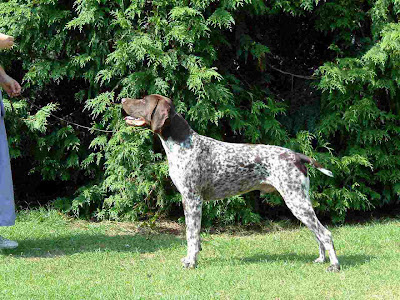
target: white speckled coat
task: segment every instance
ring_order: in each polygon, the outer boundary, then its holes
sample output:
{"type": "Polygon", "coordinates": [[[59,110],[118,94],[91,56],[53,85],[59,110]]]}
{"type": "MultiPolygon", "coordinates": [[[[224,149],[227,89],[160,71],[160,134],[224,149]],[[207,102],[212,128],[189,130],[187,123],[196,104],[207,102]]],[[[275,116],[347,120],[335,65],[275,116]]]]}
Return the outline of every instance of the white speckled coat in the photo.
{"type": "Polygon", "coordinates": [[[176,113],[171,100],[160,95],[150,95],[140,99],[122,99],[122,107],[129,116],[125,118],[128,125],[139,126],[150,125],[151,129],[159,135],[168,159],[170,177],[181,194],[185,217],[187,243],[188,247],[187,256],[182,259],[183,267],[192,268],[196,266],[198,254],[201,249],[200,231],[201,227],[202,203],[206,201],[224,198],[256,190],[266,193],[276,190],[281,194],[288,207],[298,219],[304,223],[315,235],[319,246],[319,256],[314,262],[324,262],[326,258],[325,252],[328,251],[331,264],[328,271],[339,271],[340,267],[333,244],[331,233],[318,220],[312,206],[309,196],[309,180],[305,164],[310,164],[326,175],[333,176],[331,172],[311,158],[291,150],[277,146],[227,143],[198,134],[193,130],[182,116],[176,113]]]}
{"type": "Polygon", "coordinates": [[[2,100],[1,91],[0,92],[0,226],[9,226],[14,225],[15,221],[15,210],[13,189],[12,176],[11,172],[9,152],[6,133],[4,121],[5,112],[2,100]]]}

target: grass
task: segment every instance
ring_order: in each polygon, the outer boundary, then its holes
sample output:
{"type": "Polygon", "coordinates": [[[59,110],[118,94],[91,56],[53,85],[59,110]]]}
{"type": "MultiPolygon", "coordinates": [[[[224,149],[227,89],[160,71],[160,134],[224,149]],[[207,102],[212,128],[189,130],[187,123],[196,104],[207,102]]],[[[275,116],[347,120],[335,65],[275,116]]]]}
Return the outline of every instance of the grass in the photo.
{"type": "Polygon", "coordinates": [[[198,268],[194,270],[181,269],[180,258],[185,255],[186,247],[181,228],[175,224],[161,223],[156,230],[140,228],[137,223],[123,223],[111,222],[93,223],[69,219],[55,211],[38,210],[19,214],[16,226],[0,229],[0,235],[17,240],[21,244],[18,249],[0,251],[0,299],[400,299],[400,220],[395,219],[356,225],[331,228],[342,267],[341,273],[326,273],[327,264],[317,265],[310,262],[318,255],[317,243],[305,227],[280,228],[275,224],[265,226],[266,233],[244,232],[237,234],[203,234],[203,247],[198,268]]]}

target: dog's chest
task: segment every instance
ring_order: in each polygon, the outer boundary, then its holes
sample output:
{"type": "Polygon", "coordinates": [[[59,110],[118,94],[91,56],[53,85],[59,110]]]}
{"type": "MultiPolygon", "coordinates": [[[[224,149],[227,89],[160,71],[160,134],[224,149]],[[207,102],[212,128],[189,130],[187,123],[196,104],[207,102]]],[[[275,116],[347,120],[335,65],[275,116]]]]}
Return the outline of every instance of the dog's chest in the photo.
{"type": "Polygon", "coordinates": [[[161,139],[164,148],[167,156],[169,168],[169,173],[171,178],[178,190],[182,192],[182,189],[191,185],[192,182],[198,181],[200,174],[199,170],[201,169],[200,162],[198,158],[200,150],[196,142],[196,138],[191,135],[184,141],[179,143],[169,139],[165,140],[161,139]]]}

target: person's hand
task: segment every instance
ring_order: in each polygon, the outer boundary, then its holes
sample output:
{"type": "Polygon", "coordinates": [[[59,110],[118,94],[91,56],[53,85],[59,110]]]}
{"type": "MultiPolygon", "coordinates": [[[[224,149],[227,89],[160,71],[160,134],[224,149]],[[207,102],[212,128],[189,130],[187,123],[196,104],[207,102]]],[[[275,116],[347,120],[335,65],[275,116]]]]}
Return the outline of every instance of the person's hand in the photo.
{"type": "Polygon", "coordinates": [[[0,49],[10,49],[14,44],[14,37],[8,35],[2,34],[0,32],[0,49]]]}
{"type": "Polygon", "coordinates": [[[0,85],[7,94],[11,97],[15,97],[20,95],[21,91],[21,87],[19,83],[8,75],[4,73],[2,74],[0,74],[0,85]]]}

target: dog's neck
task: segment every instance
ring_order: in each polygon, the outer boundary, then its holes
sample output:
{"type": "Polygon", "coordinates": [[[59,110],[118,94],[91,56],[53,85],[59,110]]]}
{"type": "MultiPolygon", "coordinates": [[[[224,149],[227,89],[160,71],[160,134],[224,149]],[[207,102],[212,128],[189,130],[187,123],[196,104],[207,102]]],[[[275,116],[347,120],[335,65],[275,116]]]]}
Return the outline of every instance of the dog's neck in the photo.
{"type": "Polygon", "coordinates": [[[185,119],[174,111],[168,121],[164,126],[159,136],[165,149],[167,153],[173,151],[176,149],[184,150],[182,149],[190,149],[192,145],[192,137],[195,132],[189,125],[185,119]]]}

